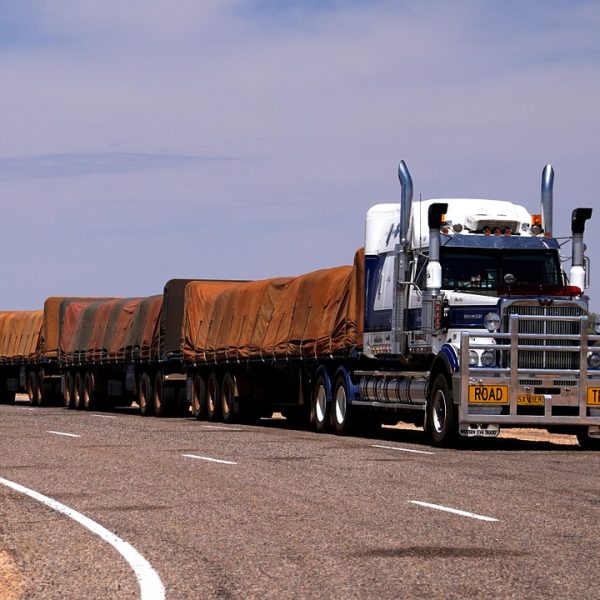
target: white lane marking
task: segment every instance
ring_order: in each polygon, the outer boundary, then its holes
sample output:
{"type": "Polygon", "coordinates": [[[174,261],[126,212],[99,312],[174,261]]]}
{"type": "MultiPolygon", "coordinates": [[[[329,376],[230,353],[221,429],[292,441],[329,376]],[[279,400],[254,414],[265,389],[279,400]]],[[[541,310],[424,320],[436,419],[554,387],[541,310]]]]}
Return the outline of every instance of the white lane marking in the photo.
{"type": "Polygon", "coordinates": [[[142,600],[164,600],[165,592],[161,579],[146,559],[131,545],[88,517],[61,503],[49,497],[11,481],[0,477],[0,483],[18,492],[25,494],[58,512],[67,516],[82,525],[112,546],[118,551],[132,568],[139,584],[142,600]]]}
{"type": "Polygon", "coordinates": [[[21,410],[32,411],[36,410],[35,408],[29,407],[16,407],[21,410]]]}
{"type": "Polygon", "coordinates": [[[199,460],[201,460],[218,463],[231,465],[235,465],[238,463],[236,462],[229,461],[202,456],[201,456],[190,454],[183,454],[182,456],[199,460]]]}
{"type": "Polygon", "coordinates": [[[231,431],[243,431],[242,429],[238,428],[234,428],[221,426],[211,425],[202,425],[203,428],[216,430],[231,431]]]}
{"type": "Polygon", "coordinates": [[[94,414],[90,414],[90,416],[95,417],[109,419],[117,419],[117,417],[115,416],[108,415],[94,414]]]}
{"type": "Polygon", "coordinates": [[[491,517],[480,515],[473,513],[461,510],[434,504],[413,500],[409,501],[409,502],[417,505],[438,510],[455,514],[466,517],[473,518],[479,520],[491,522],[495,522],[499,521],[498,519],[491,517]]]}
{"type": "Polygon", "coordinates": [[[75,434],[70,433],[55,431],[49,430],[46,432],[51,433],[57,435],[71,437],[75,438],[79,438],[82,436],[75,434]]]}
{"type": "Polygon", "coordinates": [[[412,449],[397,447],[382,445],[372,444],[371,446],[375,448],[387,449],[406,452],[411,453],[416,453],[421,454],[432,455],[435,453],[428,451],[424,451],[420,450],[412,449]]]}

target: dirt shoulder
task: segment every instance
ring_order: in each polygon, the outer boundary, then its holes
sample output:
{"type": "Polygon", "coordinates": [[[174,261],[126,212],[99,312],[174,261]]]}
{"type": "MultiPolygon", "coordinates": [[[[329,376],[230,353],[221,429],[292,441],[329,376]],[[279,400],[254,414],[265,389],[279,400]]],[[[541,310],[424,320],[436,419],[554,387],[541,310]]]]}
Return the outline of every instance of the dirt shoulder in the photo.
{"type": "Polygon", "coordinates": [[[0,548],[0,597],[4,600],[17,600],[22,598],[26,588],[25,581],[22,574],[12,558],[7,552],[0,548]]]}

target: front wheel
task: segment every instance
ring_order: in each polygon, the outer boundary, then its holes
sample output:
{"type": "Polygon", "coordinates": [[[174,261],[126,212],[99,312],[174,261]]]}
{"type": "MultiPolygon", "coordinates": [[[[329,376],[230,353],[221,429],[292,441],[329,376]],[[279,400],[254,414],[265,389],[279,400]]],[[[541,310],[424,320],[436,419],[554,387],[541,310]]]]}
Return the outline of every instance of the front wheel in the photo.
{"type": "Polygon", "coordinates": [[[447,446],[456,440],[458,431],[457,422],[456,406],[454,405],[452,391],[448,380],[445,375],[439,374],[435,379],[432,386],[427,407],[428,415],[428,430],[434,445],[439,446],[447,446]]]}
{"type": "Polygon", "coordinates": [[[600,450],[600,439],[590,437],[588,431],[588,427],[583,427],[578,431],[576,435],[581,449],[586,450],[600,450]]]}

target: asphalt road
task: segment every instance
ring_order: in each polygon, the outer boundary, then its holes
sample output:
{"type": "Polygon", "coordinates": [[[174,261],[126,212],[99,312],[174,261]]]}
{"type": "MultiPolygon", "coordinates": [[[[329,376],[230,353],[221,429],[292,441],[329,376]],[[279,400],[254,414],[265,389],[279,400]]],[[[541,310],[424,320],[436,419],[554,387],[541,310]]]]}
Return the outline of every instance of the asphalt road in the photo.
{"type": "MultiPolygon", "coordinates": [[[[84,413],[55,408],[32,409],[20,404],[0,407],[0,478],[26,486],[85,515],[134,547],[148,562],[163,583],[167,598],[597,598],[600,549],[600,453],[583,451],[560,437],[558,443],[497,439],[465,449],[440,450],[428,446],[418,431],[385,430],[376,438],[339,437],[286,429],[282,421],[264,421],[261,426],[218,426],[187,419],[144,419],[128,410],[112,413],[84,413]]],[[[115,548],[74,520],[3,484],[0,488],[0,549],[14,559],[27,598],[140,598],[140,585],[131,566],[115,548]]]]}

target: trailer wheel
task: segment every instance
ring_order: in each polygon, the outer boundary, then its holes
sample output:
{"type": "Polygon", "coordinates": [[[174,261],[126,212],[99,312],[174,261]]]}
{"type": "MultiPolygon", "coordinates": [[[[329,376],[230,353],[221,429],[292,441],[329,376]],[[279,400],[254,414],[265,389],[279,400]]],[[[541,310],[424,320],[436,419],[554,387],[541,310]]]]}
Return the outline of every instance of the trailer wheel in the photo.
{"type": "Polygon", "coordinates": [[[86,411],[90,411],[95,409],[96,400],[94,394],[94,376],[89,370],[85,375],[83,385],[83,407],[86,411]]]}
{"type": "Polygon", "coordinates": [[[140,407],[140,412],[141,416],[148,416],[152,414],[154,407],[154,394],[151,379],[147,373],[143,373],[140,379],[138,398],[138,402],[140,407]]]}
{"type": "Polygon", "coordinates": [[[154,408],[155,416],[161,418],[170,416],[173,412],[175,404],[175,387],[164,380],[164,376],[161,370],[156,374],[154,389],[154,408]]]}
{"type": "Polygon", "coordinates": [[[582,450],[600,450],[600,439],[596,438],[590,438],[587,427],[583,427],[577,432],[576,436],[579,444],[582,450]]]}
{"type": "Polygon", "coordinates": [[[228,371],[224,377],[222,386],[221,399],[221,411],[224,422],[231,423],[237,420],[240,412],[240,405],[238,396],[236,396],[236,382],[234,377],[228,371]]]}
{"type": "Polygon", "coordinates": [[[437,446],[446,446],[456,440],[457,434],[457,429],[456,408],[453,402],[452,392],[448,380],[444,374],[438,374],[432,386],[427,407],[428,415],[428,428],[433,444],[437,446]]]}
{"type": "Polygon", "coordinates": [[[196,373],[193,379],[192,394],[192,410],[194,417],[198,420],[205,420],[207,410],[206,403],[206,387],[203,379],[200,374],[196,373]]]}
{"type": "Polygon", "coordinates": [[[220,414],[220,388],[217,375],[214,372],[210,374],[207,384],[206,397],[206,404],[207,416],[209,421],[215,421],[219,420],[220,414]]]}
{"type": "Polygon", "coordinates": [[[320,433],[325,431],[327,426],[329,406],[327,400],[327,389],[324,375],[320,374],[317,378],[314,385],[311,403],[311,410],[310,421],[316,431],[320,433]]]}
{"type": "Polygon", "coordinates": [[[331,412],[332,422],[336,433],[340,435],[348,434],[351,422],[351,407],[348,401],[348,393],[345,376],[339,375],[334,385],[333,404],[331,412]]]}
{"type": "Polygon", "coordinates": [[[77,410],[83,410],[83,377],[82,379],[81,374],[78,370],[75,374],[73,386],[73,398],[74,408],[77,410]]]}
{"type": "Polygon", "coordinates": [[[34,371],[30,371],[28,376],[27,383],[27,392],[30,406],[38,406],[38,389],[36,373],[34,371]]]}
{"type": "Polygon", "coordinates": [[[8,390],[7,383],[6,379],[0,382],[0,404],[14,404],[15,400],[16,392],[8,390]]]}
{"type": "Polygon", "coordinates": [[[70,409],[74,409],[74,381],[73,376],[71,371],[68,371],[65,376],[64,383],[63,400],[65,408],[70,409]]]}
{"type": "Polygon", "coordinates": [[[16,392],[7,390],[3,390],[0,399],[0,403],[3,404],[15,404],[15,400],[16,392]]]}

